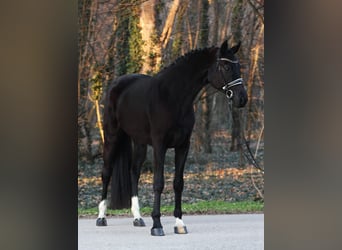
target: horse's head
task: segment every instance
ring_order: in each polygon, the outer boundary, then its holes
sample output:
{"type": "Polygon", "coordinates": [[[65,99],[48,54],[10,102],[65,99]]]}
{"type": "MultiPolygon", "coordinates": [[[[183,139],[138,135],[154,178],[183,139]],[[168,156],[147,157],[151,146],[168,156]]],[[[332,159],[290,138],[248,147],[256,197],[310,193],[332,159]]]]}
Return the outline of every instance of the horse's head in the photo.
{"type": "Polygon", "coordinates": [[[248,100],[246,91],[243,85],[240,70],[240,65],[234,54],[240,49],[241,42],[229,49],[226,39],[221,46],[218,53],[217,63],[210,68],[208,72],[208,79],[211,85],[215,88],[225,93],[228,98],[232,101],[235,107],[244,107],[248,100]]]}

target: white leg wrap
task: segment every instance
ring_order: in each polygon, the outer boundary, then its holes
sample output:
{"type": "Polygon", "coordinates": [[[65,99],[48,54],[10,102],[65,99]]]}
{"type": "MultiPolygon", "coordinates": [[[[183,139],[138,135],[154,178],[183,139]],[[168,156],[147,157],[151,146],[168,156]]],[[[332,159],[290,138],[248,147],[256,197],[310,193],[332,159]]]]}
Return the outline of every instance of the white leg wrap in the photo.
{"type": "Polygon", "coordinates": [[[177,218],[176,217],[176,221],[175,226],[178,227],[184,227],[185,225],[183,221],[181,219],[177,218]]]}
{"type": "Polygon", "coordinates": [[[105,218],[106,211],[107,207],[107,202],[106,200],[102,200],[99,205],[98,207],[99,209],[99,213],[98,218],[105,218]]]}
{"type": "Polygon", "coordinates": [[[134,219],[138,219],[141,218],[140,211],[139,203],[138,198],[137,196],[133,196],[131,199],[131,205],[132,203],[131,209],[134,219]]]}

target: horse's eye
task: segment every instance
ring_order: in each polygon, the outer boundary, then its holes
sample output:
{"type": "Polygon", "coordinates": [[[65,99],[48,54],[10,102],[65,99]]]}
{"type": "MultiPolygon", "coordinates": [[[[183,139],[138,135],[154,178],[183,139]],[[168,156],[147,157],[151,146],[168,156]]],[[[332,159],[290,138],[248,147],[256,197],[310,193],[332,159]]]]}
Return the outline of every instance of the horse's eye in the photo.
{"type": "Polygon", "coordinates": [[[230,71],[230,66],[228,64],[224,64],[223,69],[224,67],[225,71],[230,71]]]}

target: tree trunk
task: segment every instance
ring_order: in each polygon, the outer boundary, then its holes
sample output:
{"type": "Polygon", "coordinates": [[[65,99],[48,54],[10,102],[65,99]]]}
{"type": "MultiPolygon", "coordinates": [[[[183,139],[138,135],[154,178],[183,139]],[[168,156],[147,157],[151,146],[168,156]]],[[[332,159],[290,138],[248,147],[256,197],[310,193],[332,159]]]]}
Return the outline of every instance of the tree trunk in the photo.
{"type": "Polygon", "coordinates": [[[171,35],[174,22],[179,6],[180,2],[180,0],[174,0],[170,9],[162,32],[160,37],[160,41],[163,49],[165,49],[169,41],[171,35]]]}
{"type": "MultiPolygon", "coordinates": [[[[200,106],[198,115],[199,115],[197,130],[195,136],[197,142],[201,145],[204,152],[207,153],[211,153],[212,151],[211,145],[210,122],[210,113],[211,109],[210,100],[207,88],[206,88],[201,91],[201,98],[200,96],[201,101],[196,105],[200,106]]],[[[208,9],[209,9],[208,0],[197,0],[196,12],[198,13],[197,19],[196,32],[195,34],[194,47],[203,47],[207,46],[208,42],[208,37],[209,33],[208,26],[209,26],[208,9]]]]}
{"type": "Polygon", "coordinates": [[[218,1],[216,0],[210,0],[209,2],[208,13],[209,31],[208,41],[208,45],[217,46],[218,40],[217,42],[218,35],[217,37],[218,31],[217,33],[218,29],[219,13],[218,1]]]}
{"type": "Polygon", "coordinates": [[[142,58],[143,62],[141,73],[149,73],[154,71],[155,64],[154,59],[158,51],[155,48],[153,37],[156,31],[155,22],[155,8],[156,0],[149,0],[141,4],[140,24],[141,30],[142,39],[144,43],[142,47],[144,53],[142,58]]]}
{"type": "Polygon", "coordinates": [[[253,95],[253,86],[255,81],[256,73],[258,65],[259,57],[259,53],[260,47],[258,42],[263,34],[264,26],[262,25],[258,34],[257,41],[251,50],[251,64],[249,72],[248,83],[248,99],[249,97],[248,114],[249,114],[248,119],[247,127],[248,135],[247,137],[250,141],[253,128],[252,127],[252,121],[256,115],[253,115],[253,101],[252,103],[253,95]]]}
{"type": "Polygon", "coordinates": [[[202,110],[202,127],[203,131],[202,134],[202,138],[203,148],[205,153],[210,153],[212,152],[211,143],[210,124],[210,101],[207,93],[207,89],[204,89],[203,95],[202,110]]]}
{"type": "MultiPolygon", "coordinates": [[[[242,140],[241,141],[243,131],[240,131],[244,129],[240,127],[242,123],[243,124],[241,120],[240,112],[238,108],[232,107],[232,123],[231,146],[230,150],[233,151],[239,150],[240,152],[240,157],[239,164],[241,167],[242,163],[242,148],[239,144],[242,140]]],[[[242,37],[241,27],[241,23],[243,18],[243,11],[242,0],[238,0],[235,5],[233,9],[231,30],[234,35],[234,40],[241,41],[242,37]]]]}

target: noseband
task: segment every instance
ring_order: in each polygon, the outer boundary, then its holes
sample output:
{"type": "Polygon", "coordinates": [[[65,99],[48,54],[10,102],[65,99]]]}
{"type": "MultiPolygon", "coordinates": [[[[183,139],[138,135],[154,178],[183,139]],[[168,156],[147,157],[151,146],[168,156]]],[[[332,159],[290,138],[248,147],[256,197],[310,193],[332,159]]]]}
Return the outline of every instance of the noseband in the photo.
{"type": "MultiPolygon", "coordinates": [[[[233,92],[230,88],[237,85],[242,85],[243,81],[243,79],[242,78],[238,78],[230,82],[224,84],[224,86],[222,88],[226,93],[227,98],[230,99],[233,97],[233,92]]],[[[226,58],[220,58],[217,60],[222,61],[227,61],[231,63],[238,63],[238,60],[233,60],[226,58]]],[[[221,70],[219,70],[222,75],[222,77],[226,83],[226,81],[225,78],[221,70]]]]}

